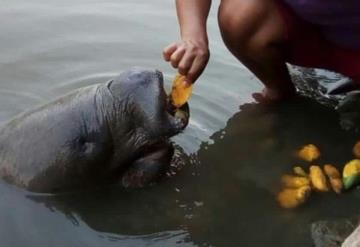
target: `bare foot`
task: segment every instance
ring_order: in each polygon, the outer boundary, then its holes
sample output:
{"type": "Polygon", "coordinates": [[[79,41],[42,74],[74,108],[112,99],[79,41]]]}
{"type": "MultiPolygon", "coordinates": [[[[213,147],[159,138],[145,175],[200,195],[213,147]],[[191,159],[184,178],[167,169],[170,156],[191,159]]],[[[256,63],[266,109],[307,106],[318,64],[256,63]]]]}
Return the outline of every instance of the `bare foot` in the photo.
{"type": "Polygon", "coordinates": [[[285,91],[267,88],[264,88],[261,93],[256,93],[252,94],[253,98],[259,103],[264,104],[270,104],[279,102],[284,101],[291,98],[295,96],[296,93],[295,88],[289,89],[285,91]]]}

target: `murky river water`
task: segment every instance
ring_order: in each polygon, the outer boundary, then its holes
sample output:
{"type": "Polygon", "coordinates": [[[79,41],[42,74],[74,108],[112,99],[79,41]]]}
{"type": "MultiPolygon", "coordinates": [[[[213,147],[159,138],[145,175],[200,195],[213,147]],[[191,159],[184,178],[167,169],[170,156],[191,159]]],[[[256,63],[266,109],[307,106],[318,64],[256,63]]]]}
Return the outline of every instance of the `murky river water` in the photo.
{"type": "MultiPolygon", "coordinates": [[[[310,224],[316,220],[340,218],[358,213],[359,193],[355,191],[342,196],[332,195],[314,196],[306,206],[293,211],[287,211],[279,208],[275,199],[280,175],[291,170],[292,166],[300,163],[292,155],[295,149],[309,142],[318,144],[325,156],[319,163],[331,162],[341,166],[351,158],[351,148],[357,137],[340,129],[337,116],[334,112],[309,100],[300,99],[278,107],[262,107],[251,103],[251,93],[261,88],[259,82],[229,54],[221,41],[216,22],[216,8],[213,8],[209,23],[212,57],[208,68],[197,84],[191,102],[191,122],[185,132],[173,140],[186,151],[189,157],[188,165],[173,179],[148,189],[134,192],[123,192],[115,188],[55,197],[30,194],[3,183],[0,184],[0,246],[10,247],[23,246],[230,246],[311,246],[310,224]]],[[[168,89],[175,71],[161,59],[161,49],[179,36],[173,1],[167,0],[106,0],[102,1],[82,0],[0,0],[0,121],[4,122],[16,114],[52,99],[75,88],[106,81],[115,75],[134,66],[156,68],[164,72],[168,89]]]]}

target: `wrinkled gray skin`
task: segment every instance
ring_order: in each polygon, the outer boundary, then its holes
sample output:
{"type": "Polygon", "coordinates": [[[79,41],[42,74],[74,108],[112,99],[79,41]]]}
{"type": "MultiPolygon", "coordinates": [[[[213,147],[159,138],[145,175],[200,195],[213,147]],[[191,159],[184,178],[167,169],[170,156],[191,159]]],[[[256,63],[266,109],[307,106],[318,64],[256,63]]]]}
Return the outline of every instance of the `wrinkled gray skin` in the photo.
{"type": "Polygon", "coordinates": [[[80,89],[43,106],[15,117],[0,129],[0,176],[8,182],[35,192],[42,192],[53,193],[73,190],[108,184],[119,184],[125,187],[143,187],[156,181],[164,172],[169,165],[173,152],[173,146],[168,142],[168,138],[178,133],[186,127],[188,119],[181,119],[172,116],[167,108],[167,97],[163,87],[163,78],[161,72],[149,70],[133,69],[120,75],[108,83],[100,84],[80,89]]]}

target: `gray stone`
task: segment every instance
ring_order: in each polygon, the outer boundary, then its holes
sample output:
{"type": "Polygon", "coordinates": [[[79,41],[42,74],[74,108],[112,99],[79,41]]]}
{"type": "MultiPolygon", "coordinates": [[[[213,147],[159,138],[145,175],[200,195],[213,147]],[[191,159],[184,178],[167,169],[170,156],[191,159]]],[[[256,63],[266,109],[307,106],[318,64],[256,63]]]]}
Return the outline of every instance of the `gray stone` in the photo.
{"type": "MultiPolygon", "coordinates": [[[[311,233],[314,244],[315,247],[340,247],[344,240],[349,236],[359,223],[359,218],[352,218],[354,219],[349,219],[329,221],[320,221],[316,222],[311,225],[311,233]]],[[[358,245],[353,245],[356,246],[358,245]]]]}
{"type": "Polygon", "coordinates": [[[359,247],[360,245],[360,226],[358,226],[351,234],[349,237],[347,237],[342,246],[343,247],[359,247]]]}
{"type": "Polygon", "coordinates": [[[337,73],[319,69],[305,68],[297,66],[289,66],[291,77],[300,95],[311,98],[324,105],[337,110],[339,117],[340,124],[343,129],[353,131],[359,133],[360,131],[360,86],[351,79],[337,73]]]}

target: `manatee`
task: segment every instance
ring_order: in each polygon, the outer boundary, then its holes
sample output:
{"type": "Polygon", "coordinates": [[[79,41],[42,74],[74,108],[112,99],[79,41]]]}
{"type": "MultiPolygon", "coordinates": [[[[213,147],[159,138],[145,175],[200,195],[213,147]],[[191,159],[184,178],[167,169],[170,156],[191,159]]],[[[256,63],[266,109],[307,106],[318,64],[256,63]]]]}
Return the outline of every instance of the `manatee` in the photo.
{"type": "Polygon", "coordinates": [[[168,98],[163,86],[163,77],[161,72],[153,70],[134,68],[119,75],[109,82],[78,89],[49,103],[16,116],[0,128],[0,177],[10,183],[30,191],[44,193],[55,193],[114,184],[128,188],[140,188],[154,183],[165,173],[170,164],[174,149],[169,138],[181,132],[187,125],[189,116],[187,104],[181,111],[187,114],[178,114],[168,103],[168,98]]]}

